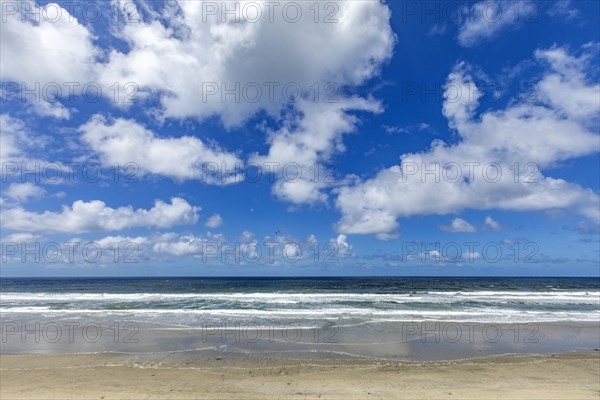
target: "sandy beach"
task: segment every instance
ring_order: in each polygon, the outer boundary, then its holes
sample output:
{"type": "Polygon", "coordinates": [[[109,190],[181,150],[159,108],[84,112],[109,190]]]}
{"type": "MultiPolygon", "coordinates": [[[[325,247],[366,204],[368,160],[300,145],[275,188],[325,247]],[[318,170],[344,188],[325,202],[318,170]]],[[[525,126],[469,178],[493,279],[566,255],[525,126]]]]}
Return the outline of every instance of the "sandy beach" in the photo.
{"type": "Polygon", "coordinates": [[[265,399],[493,399],[598,399],[600,395],[600,352],[587,353],[568,353],[539,356],[497,356],[449,362],[423,363],[402,363],[381,361],[329,360],[226,361],[217,359],[200,363],[189,362],[165,363],[149,361],[139,363],[121,355],[79,355],[1,356],[0,396],[3,400],[14,399],[265,399]]]}
{"type": "Polygon", "coordinates": [[[208,283],[190,279],[168,281],[129,280],[10,282],[12,291],[2,293],[0,319],[0,399],[344,399],[528,399],[598,399],[600,395],[600,332],[596,280],[524,280],[463,280],[460,292],[456,287],[441,292],[437,287],[455,286],[454,279],[433,282],[367,279],[337,280],[275,281],[215,280],[208,283]],[[497,285],[513,285],[521,290],[496,290],[497,285]],[[552,290],[549,285],[560,285],[569,289],[552,290]]]}

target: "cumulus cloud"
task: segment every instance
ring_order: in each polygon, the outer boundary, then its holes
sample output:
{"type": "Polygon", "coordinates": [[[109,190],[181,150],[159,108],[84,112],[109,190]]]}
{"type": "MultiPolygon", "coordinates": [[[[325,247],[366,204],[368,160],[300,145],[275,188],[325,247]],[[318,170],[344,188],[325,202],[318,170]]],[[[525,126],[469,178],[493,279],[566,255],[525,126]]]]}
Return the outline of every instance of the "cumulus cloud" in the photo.
{"type": "MultiPolygon", "coordinates": [[[[101,80],[105,82],[134,81],[139,85],[142,94],[154,95],[159,93],[162,118],[196,117],[201,120],[211,116],[218,116],[226,127],[238,126],[259,111],[264,111],[280,125],[267,137],[270,147],[267,155],[257,155],[251,160],[260,163],[278,163],[273,171],[279,176],[285,163],[297,163],[303,174],[296,180],[278,179],[272,190],[277,197],[297,204],[324,201],[326,197],[322,190],[330,185],[310,173],[309,168],[319,168],[336,152],[343,151],[342,134],[353,132],[358,121],[351,113],[355,111],[379,112],[381,108],[376,100],[345,95],[346,88],[360,85],[377,74],[382,63],[390,58],[395,41],[390,25],[390,10],[385,4],[378,2],[336,2],[338,23],[314,23],[309,3],[294,3],[294,7],[299,5],[305,17],[296,23],[291,23],[278,15],[271,21],[265,16],[255,23],[249,23],[239,14],[239,23],[223,22],[221,16],[205,15],[202,2],[180,2],[172,11],[172,17],[159,20],[149,18],[138,24],[124,24],[118,33],[128,44],[128,50],[111,52],[102,70],[101,80]],[[228,89],[235,94],[225,94],[228,89]]],[[[248,2],[230,3],[231,8],[243,9],[248,2]]]]}
{"type": "Polygon", "coordinates": [[[397,239],[401,236],[400,235],[398,232],[393,232],[389,233],[380,233],[376,234],[376,238],[381,241],[389,241],[397,239]]]}
{"type": "Polygon", "coordinates": [[[152,247],[153,251],[157,253],[164,253],[180,257],[194,255],[201,255],[207,246],[206,243],[209,241],[205,238],[193,235],[178,235],[174,233],[169,233],[158,236],[155,241],[152,247]]]}
{"type": "Polygon", "coordinates": [[[554,46],[549,49],[536,51],[535,56],[537,60],[549,66],[552,72],[545,75],[538,84],[541,100],[551,105],[553,109],[563,117],[575,120],[582,123],[598,117],[598,111],[600,107],[600,84],[591,84],[586,81],[585,70],[595,65],[591,58],[595,51],[596,55],[600,47],[600,43],[591,43],[584,46],[584,53],[579,57],[574,57],[567,53],[564,48],[554,46]]]}
{"type": "Polygon", "coordinates": [[[94,241],[96,243],[102,248],[109,248],[113,245],[116,244],[129,243],[133,243],[139,245],[147,241],[148,239],[142,236],[133,237],[127,236],[118,235],[116,236],[106,236],[94,241]]]}
{"type": "MultiPolygon", "coordinates": [[[[19,175],[22,163],[28,163],[32,169],[34,165],[42,165],[46,162],[37,158],[35,153],[43,153],[46,149],[49,140],[48,136],[42,135],[35,132],[28,128],[23,120],[12,116],[6,113],[0,114],[0,162],[2,166],[0,173],[3,177],[19,175]]],[[[57,162],[53,163],[57,169],[65,166],[61,163],[57,162]]]]}
{"type": "Polygon", "coordinates": [[[471,6],[459,29],[458,41],[460,45],[467,47],[473,46],[497,36],[502,31],[519,23],[530,21],[535,21],[537,14],[537,6],[533,2],[518,0],[484,0],[471,6]]]}
{"type": "Polygon", "coordinates": [[[9,264],[15,264],[22,265],[27,262],[35,260],[36,263],[44,263],[55,267],[61,265],[65,266],[70,265],[88,266],[92,264],[98,267],[109,265],[136,263],[148,258],[148,249],[145,245],[149,239],[142,236],[132,237],[119,235],[115,236],[108,236],[93,240],[74,237],[63,241],[49,240],[41,236],[28,233],[15,233],[5,238],[1,241],[16,250],[12,245],[20,246],[30,243],[29,249],[35,244],[39,245],[43,250],[36,254],[26,255],[22,247],[20,251],[12,251],[2,260],[9,264]]]}
{"type": "Polygon", "coordinates": [[[460,218],[454,218],[450,225],[443,225],[439,227],[439,229],[446,232],[455,233],[472,233],[476,232],[476,228],[465,220],[460,218]]]}
{"type": "Polygon", "coordinates": [[[19,160],[18,159],[23,156],[26,138],[24,122],[7,114],[0,114],[0,128],[2,132],[0,136],[0,161],[3,163],[19,160]]]}
{"type": "Polygon", "coordinates": [[[390,233],[398,227],[397,218],[406,216],[456,213],[466,209],[497,209],[524,211],[537,210],[572,209],[594,219],[599,219],[599,196],[591,190],[563,180],[543,176],[542,169],[564,160],[598,152],[600,141],[594,127],[597,122],[598,96],[589,96],[590,91],[598,93],[599,85],[585,82],[585,59],[573,57],[560,47],[536,52],[536,58],[549,66],[539,85],[540,103],[512,103],[503,109],[486,111],[476,116],[481,94],[470,75],[466,64],[460,63],[449,76],[442,113],[448,118],[450,127],[458,133],[460,140],[458,144],[448,145],[440,141],[433,141],[430,151],[401,155],[401,164],[380,171],[376,177],[351,186],[340,188],[336,204],[343,214],[337,229],[345,233],[390,233]],[[425,170],[438,172],[434,176],[423,174],[425,170]],[[457,95],[456,87],[461,87],[463,95],[457,95]]]}
{"type": "Polygon", "coordinates": [[[344,257],[349,256],[353,254],[352,250],[352,246],[348,241],[348,240],[347,236],[343,234],[339,234],[335,240],[336,246],[337,244],[337,249],[339,256],[344,257]]]}
{"type": "Polygon", "coordinates": [[[548,14],[553,17],[565,19],[567,21],[571,21],[578,17],[580,14],[579,10],[574,6],[572,0],[557,0],[551,7],[548,11],[548,14]]]}
{"type": "Polygon", "coordinates": [[[482,257],[481,253],[474,251],[476,252],[466,252],[462,255],[463,259],[470,261],[473,261],[482,258],[482,257]]]}
{"type": "Polygon", "coordinates": [[[61,212],[46,211],[42,213],[31,212],[19,207],[3,210],[3,227],[7,229],[32,232],[43,232],[76,233],[92,231],[116,231],[136,227],[156,227],[167,228],[175,225],[192,224],[197,221],[200,208],[191,205],[183,199],[174,197],[169,204],[157,199],[152,208],[134,210],[131,206],[115,208],[108,207],[104,202],[97,200],[87,202],[79,200],[74,202],[71,206],[64,206],[61,212]]]}
{"type": "MultiPolygon", "coordinates": [[[[334,153],[344,151],[342,135],[354,131],[359,120],[351,113],[358,111],[379,112],[382,108],[375,99],[348,96],[347,92],[377,75],[382,64],[391,57],[396,38],[390,26],[391,12],[386,4],[376,1],[331,3],[335,10],[335,23],[315,23],[311,3],[291,2],[292,7],[301,7],[302,19],[293,23],[280,12],[288,3],[280,3],[273,19],[265,14],[257,21],[248,21],[241,10],[253,2],[231,2],[228,7],[237,9],[236,16],[207,13],[204,1],[179,1],[161,5],[128,2],[125,8],[116,1],[110,11],[120,10],[127,14],[113,22],[110,32],[126,45],[101,51],[93,47],[93,34],[63,9],[59,24],[21,22],[18,15],[12,16],[7,35],[2,35],[8,46],[4,60],[12,60],[3,69],[9,77],[23,81],[98,81],[105,94],[117,98],[109,88],[115,83],[136,82],[138,99],[153,105],[150,114],[161,120],[168,118],[182,119],[193,117],[201,121],[214,116],[218,117],[226,127],[236,127],[262,111],[278,124],[268,138],[269,154],[257,156],[264,162],[294,162],[300,165],[304,176],[294,182],[278,180],[272,190],[279,198],[299,204],[326,200],[323,191],[330,184],[310,177],[307,168],[324,165],[334,153]],[[125,23],[134,13],[137,23],[125,23]],[[48,46],[33,46],[38,43],[52,43],[48,46]],[[52,53],[40,50],[53,47],[52,53]]],[[[193,137],[160,137],[133,121],[120,119],[109,121],[96,115],[82,129],[85,142],[107,162],[135,162],[145,172],[181,179],[199,179],[201,162],[216,162],[234,166],[239,160],[236,156],[193,137]],[[165,154],[157,155],[159,146],[165,154]]],[[[38,112],[65,118],[70,112],[57,103],[36,105],[38,112]]],[[[208,183],[239,182],[240,176],[232,174],[222,179],[205,179],[208,183]]]]}
{"type": "Polygon", "coordinates": [[[384,130],[389,134],[404,133],[410,133],[426,131],[431,129],[430,125],[426,123],[422,122],[418,124],[411,125],[404,127],[383,125],[384,130]]]}
{"type": "Polygon", "coordinates": [[[487,228],[492,230],[494,231],[498,231],[501,229],[501,225],[499,223],[489,216],[486,216],[484,223],[487,228]]]}
{"type": "Polygon", "coordinates": [[[222,225],[223,224],[223,220],[221,216],[219,214],[215,214],[208,218],[208,219],[204,226],[206,226],[210,228],[216,228],[222,225]]]}
{"type": "Polygon", "coordinates": [[[31,198],[40,197],[45,193],[44,189],[30,182],[26,182],[24,183],[11,183],[8,187],[4,192],[5,195],[10,198],[19,202],[25,202],[31,198]]]}
{"type": "MultiPolygon", "coordinates": [[[[126,45],[104,49],[95,46],[92,28],[85,26],[65,9],[52,2],[42,6],[33,1],[27,0],[15,5],[16,12],[5,12],[7,21],[2,24],[1,55],[2,79],[33,84],[79,82],[74,94],[79,94],[84,83],[98,82],[104,94],[120,105],[122,96],[115,96],[112,87],[116,81],[121,86],[129,82],[135,82],[138,100],[159,100],[160,106],[157,111],[160,118],[219,117],[227,127],[239,125],[262,109],[275,118],[284,107],[318,89],[320,102],[330,91],[324,86],[332,82],[336,96],[346,85],[359,85],[377,72],[382,61],[389,58],[395,39],[389,23],[391,13],[387,5],[377,1],[361,2],[330,2],[335,12],[333,23],[315,23],[312,4],[301,2],[283,2],[275,5],[273,16],[263,5],[262,18],[250,20],[243,10],[258,3],[245,1],[227,3],[228,10],[235,8],[235,14],[208,13],[206,3],[201,1],[177,1],[164,4],[114,1],[100,6],[102,12],[120,13],[119,18],[111,19],[110,32],[126,45]],[[282,10],[292,5],[303,17],[293,23],[282,10]]],[[[71,112],[58,102],[44,101],[34,106],[37,113],[67,119],[71,112]]],[[[226,7],[225,3],[218,3],[219,12],[226,7]]]]}
{"type": "Polygon", "coordinates": [[[83,133],[82,139],[95,152],[99,155],[101,160],[105,165],[110,166],[116,163],[122,165],[133,163],[139,168],[141,173],[148,173],[160,175],[179,180],[192,179],[198,179],[208,183],[219,184],[226,184],[241,179],[234,171],[235,166],[241,167],[243,163],[238,157],[215,146],[209,146],[196,137],[184,136],[176,138],[170,137],[166,138],[160,137],[140,124],[132,120],[119,118],[110,120],[103,116],[96,114],[85,124],[80,127],[79,131],[83,133]],[[227,167],[225,171],[223,164],[227,167]]]}
{"type": "Polygon", "coordinates": [[[205,3],[195,1],[183,1],[176,3],[159,19],[151,12],[146,14],[139,23],[118,26],[118,36],[127,43],[127,49],[111,51],[99,77],[105,83],[132,81],[138,84],[142,93],[159,94],[163,116],[177,118],[219,116],[226,126],[237,126],[262,109],[276,116],[295,94],[298,98],[314,89],[315,84],[335,83],[339,89],[345,85],[356,85],[373,76],[382,61],[389,57],[394,39],[389,23],[390,12],[387,6],[379,2],[339,2],[334,4],[338,9],[335,16],[337,23],[315,23],[308,3],[293,3],[294,7],[300,5],[303,18],[293,24],[282,17],[280,8],[271,19],[266,14],[256,21],[250,22],[242,12],[249,2],[233,2],[228,4],[229,9],[237,8],[237,14],[227,16],[224,22],[220,12],[215,15],[207,14],[205,3]],[[235,94],[225,95],[225,90],[233,90],[235,94]],[[294,86],[293,90],[285,90],[288,84],[294,86]],[[300,93],[293,94],[296,87],[301,88],[300,93]]]}
{"type": "Polygon", "coordinates": [[[279,130],[270,136],[268,155],[254,155],[250,161],[260,165],[271,165],[278,178],[273,187],[273,193],[280,198],[298,204],[324,201],[326,197],[322,190],[335,183],[332,179],[328,179],[329,174],[324,164],[337,152],[345,150],[342,140],[343,135],[355,131],[358,119],[347,111],[360,111],[381,112],[381,106],[375,100],[353,97],[329,104],[318,104],[311,102],[301,102],[297,106],[301,113],[292,118],[279,130]]]}
{"type": "MultiPolygon", "coordinates": [[[[93,34],[66,10],[54,2],[41,6],[33,1],[10,2],[2,0],[3,18],[0,39],[0,80],[7,82],[16,82],[26,85],[26,89],[40,91],[47,84],[57,85],[66,90],[65,83],[81,82],[85,84],[94,81],[96,59],[99,54],[93,43],[93,34]]],[[[64,106],[48,97],[56,91],[52,87],[47,96],[39,96],[39,100],[33,100],[33,108],[37,113],[58,118],[68,118],[71,114],[64,106]]]]}
{"type": "Polygon", "coordinates": [[[179,257],[189,257],[200,258],[204,261],[218,262],[224,264],[236,264],[240,265],[257,263],[273,265],[279,265],[300,262],[314,262],[325,259],[331,262],[339,257],[351,254],[352,247],[344,236],[330,240],[338,245],[338,251],[334,254],[331,249],[321,255],[317,250],[319,246],[318,239],[312,234],[305,240],[296,238],[290,235],[265,236],[261,239],[256,237],[254,233],[245,230],[236,241],[228,240],[223,234],[212,234],[202,235],[170,233],[155,235],[146,242],[155,254],[162,254],[179,257]]]}
{"type": "Polygon", "coordinates": [[[14,233],[7,236],[2,239],[2,242],[7,243],[30,243],[36,241],[42,240],[44,236],[27,233],[14,233]]]}

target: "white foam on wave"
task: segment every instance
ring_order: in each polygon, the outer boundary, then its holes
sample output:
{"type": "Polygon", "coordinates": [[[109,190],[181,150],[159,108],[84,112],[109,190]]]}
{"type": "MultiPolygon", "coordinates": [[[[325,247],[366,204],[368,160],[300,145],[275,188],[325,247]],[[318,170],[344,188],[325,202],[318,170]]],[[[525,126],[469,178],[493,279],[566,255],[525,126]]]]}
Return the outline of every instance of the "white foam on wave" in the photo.
{"type": "Polygon", "coordinates": [[[260,302],[285,304],[308,303],[322,303],[339,301],[400,302],[427,302],[434,303],[464,301],[489,301],[493,302],[506,301],[575,302],[589,302],[593,304],[600,302],[600,291],[578,291],[560,292],[554,291],[534,292],[488,291],[458,292],[447,291],[447,292],[436,291],[434,292],[419,292],[396,294],[358,293],[284,293],[280,292],[268,293],[134,293],[27,293],[23,292],[15,293],[0,293],[0,302],[30,302],[51,301],[55,302],[84,301],[103,301],[126,302],[194,300],[232,301],[245,303],[260,302]]]}
{"type": "Polygon", "coordinates": [[[248,318],[307,319],[321,320],[328,319],[334,321],[352,319],[375,322],[390,321],[414,321],[429,320],[452,321],[486,321],[503,322],[526,321],[531,322],[554,321],[598,321],[600,317],[600,310],[590,312],[519,310],[488,308],[468,309],[459,311],[437,310],[378,310],[359,308],[334,308],[263,310],[253,309],[215,309],[209,310],[161,309],[119,310],[75,309],[59,310],[35,307],[15,307],[11,308],[0,308],[0,313],[12,315],[21,314],[34,314],[44,316],[84,316],[89,315],[104,316],[137,317],[135,318],[170,316],[184,316],[209,317],[217,319],[225,317],[236,319],[248,318]]]}
{"type": "Polygon", "coordinates": [[[20,314],[49,316],[64,315],[118,315],[156,319],[162,316],[172,315],[174,319],[184,319],[188,316],[238,319],[242,318],[319,319],[347,320],[353,318],[362,321],[403,321],[426,320],[511,322],[516,321],[600,321],[600,291],[534,291],[522,292],[506,291],[423,291],[396,294],[376,293],[287,293],[283,292],[261,293],[38,293],[12,292],[0,293],[0,313],[11,315],[20,314]],[[116,309],[115,303],[126,303],[117,305],[124,308],[116,309]],[[155,302],[163,302],[158,309],[155,302]],[[550,304],[553,309],[543,309],[550,304]],[[586,310],[576,309],[585,305],[586,310]],[[434,305],[424,307],[421,303],[434,305]],[[243,308],[235,303],[244,303],[243,308]]]}

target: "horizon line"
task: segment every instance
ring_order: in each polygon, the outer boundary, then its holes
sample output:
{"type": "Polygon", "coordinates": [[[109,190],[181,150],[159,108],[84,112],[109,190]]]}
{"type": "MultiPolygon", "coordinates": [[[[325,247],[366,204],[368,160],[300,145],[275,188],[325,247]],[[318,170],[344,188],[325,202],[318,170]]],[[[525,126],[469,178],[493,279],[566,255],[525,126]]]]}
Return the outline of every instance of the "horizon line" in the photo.
{"type": "Polygon", "coordinates": [[[279,279],[300,278],[307,278],[311,279],[318,278],[489,278],[548,278],[593,278],[600,279],[600,275],[594,276],[561,276],[517,275],[493,276],[471,275],[377,275],[324,275],[320,276],[286,275],[271,276],[267,275],[222,276],[183,275],[150,275],[146,276],[142,275],[131,275],[121,276],[115,275],[113,276],[20,276],[0,276],[0,279],[19,279],[32,278],[36,279],[49,278],[74,279],[106,279],[117,278],[121,279],[126,278],[201,278],[221,279],[244,278],[256,278],[260,279],[271,278],[279,279]]]}

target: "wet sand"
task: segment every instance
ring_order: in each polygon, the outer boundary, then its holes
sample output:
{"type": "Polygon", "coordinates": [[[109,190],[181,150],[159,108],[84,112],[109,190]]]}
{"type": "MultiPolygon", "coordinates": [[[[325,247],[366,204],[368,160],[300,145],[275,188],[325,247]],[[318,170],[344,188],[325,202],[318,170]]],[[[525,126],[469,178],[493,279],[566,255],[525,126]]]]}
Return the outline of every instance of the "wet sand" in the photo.
{"type": "Polygon", "coordinates": [[[0,396],[3,400],[14,399],[304,399],[538,399],[598,399],[600,395],[600,351],[583,353],[568,353],[533,356],[529,355],[495,356],[455,361],[433,362],[399,362],[368,360],[309,360],[229,360],[216,358],[202,361],[173,361],[141,360],[123,355],[0,355],[0,396]]]}

